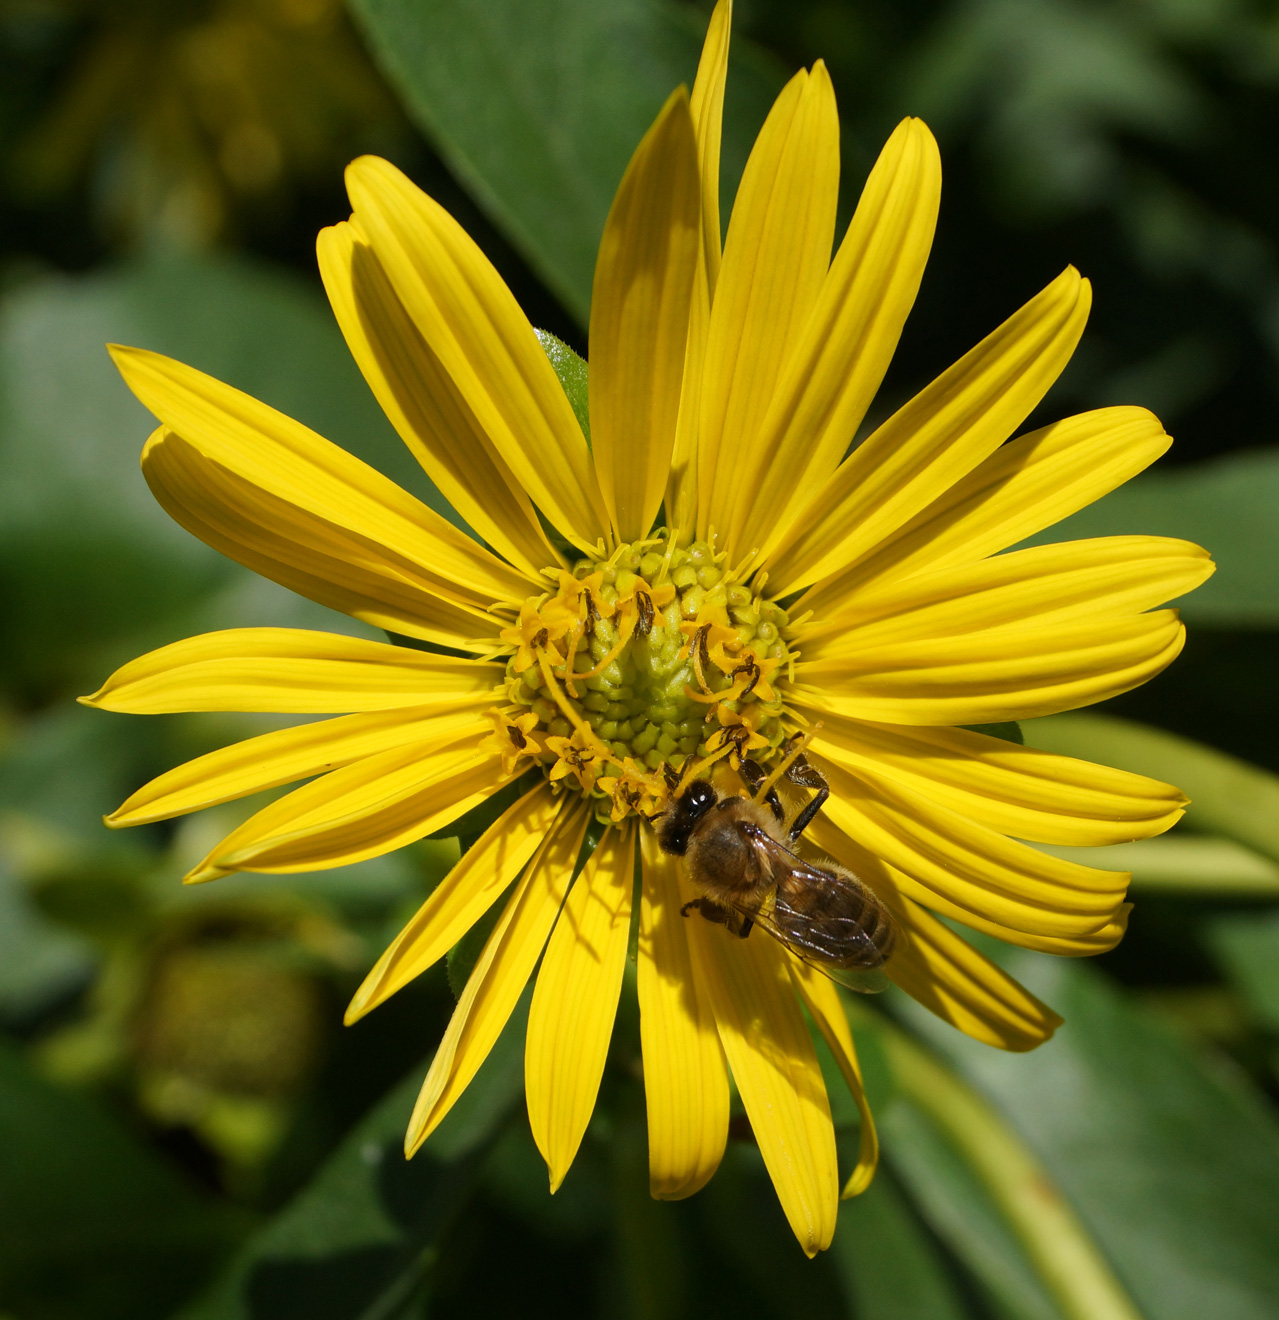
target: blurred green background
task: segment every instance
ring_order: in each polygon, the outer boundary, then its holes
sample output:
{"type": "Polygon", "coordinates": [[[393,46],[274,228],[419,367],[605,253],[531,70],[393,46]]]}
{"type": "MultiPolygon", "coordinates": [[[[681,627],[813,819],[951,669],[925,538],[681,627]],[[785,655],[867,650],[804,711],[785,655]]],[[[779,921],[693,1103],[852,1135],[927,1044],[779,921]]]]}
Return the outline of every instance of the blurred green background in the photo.
{"type": "MultiPolygon", "coordinates": [[[[118,834],[99,818],[161,768],[267,726],[262,716],[116,717],[74,706],[116,664],[149,647],[212,627],[277,624],[361,629],[252,576],[177,530],[151,501],[135,461],[150,420],[115,376],[102,347],[110,339],[171,353],[282,408],[438,503],[363,386],[326,311],[313,259],[315,231],[346,216],[341,167],[363,150],[387,155],[461,218],[540,324],[582,350],[595,243],[628,155],[672,86],[691,80],[709,5],[628,0],[316,0],[0,0],[0,1316],[5,1320],[386,1320],[494,1313],[615,1317],[847,1316],[865,1320],[1262,1320],[1279,1314],[1279,129],[1279,4],[1254,0],[738,0],[725,132],[725,202],[772,96],[795,67],[825,57],[841,103],[846,215],[879,145],[903,114],[922,115],[940,139],[946,174],[939,234],[915,313],[875,412],[881,417],[1072,262],[1095,282],[1095,311],[1081,351],[1033,424],[1111,402],[1150,406],[1177,439],[1169,459],[1051,535],[1153,532],[1202,541],[1221,571],[1185,604],[1187,651],[1163,677],[1103,708],[1025,725],[1026,741],[1172,779],[1195,799],[1188,819],[1167,838],[1103,851],[1134,876],[1131,931],[1119,949],[1086,965],[1009,952],[1002,960],[1068,1018],[1058,1038],[1032,1056],[1000,1056],[887,996],[856,1022],[886,1157],[872,1191],[843,1207],[835,1246],[812,1264],[795,1249],[745,1128],[709,1188],[680,1206],[647,1199],[635,1005],[625,994],[600,1108],[572,1174],[552,1200],[523,1115],[518,1021],[442,1131],[410,1166],[398,1151],[410,1099],[454,1001],[442,967],[352,1029],[340,1028],[341,1007],[379,950],[479,827],[477,821],[372,864],[297,879],[244,876],[185,891],[177,878],[209,841],[255,805],[118,834]],[[1044,1198],[1059,1197],[1115,1283],[1103,1315],[1015,1194],[1027,1166],[1044,1198]],[[984,1117],[977,1132],[955,1118],[971,1102],[984,1117]]],[[[856,1139],[856,1114],[832,1087],[842,1144],[856,1139]]]]}

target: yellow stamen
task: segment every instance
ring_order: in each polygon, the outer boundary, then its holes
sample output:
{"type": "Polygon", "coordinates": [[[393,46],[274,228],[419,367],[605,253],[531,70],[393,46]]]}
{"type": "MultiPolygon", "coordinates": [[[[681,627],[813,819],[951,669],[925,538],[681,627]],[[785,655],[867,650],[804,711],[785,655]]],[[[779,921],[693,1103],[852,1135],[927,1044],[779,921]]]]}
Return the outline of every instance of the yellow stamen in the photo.
{"type": "Polygon", "coordinates": [[[677,797],[689,781],[696,778],[729,753],[733,747],[732,742],[726,742],[723,746],[685,768],[671,797],[677,797]]]}
{"type": "Polygon", "coordinates": [[[553,672],[546,650],[539,646],[536,651],[538,663],[550,694],[570,724],[581,736],[585,745],[590,746],[607,759],[617,764],[616,760],[590,727],[577,713],[560,687],[553,672]]]}
{"type": "Polygon", "coordinates": [[[638,619],[638,613],[629,616],[629,622],[624,631],[619,633],[619,639],[600,662],[589,671],[575,672],[570,676],[574,679],[589,679],[601,675],[615,659],[619,657],[632,638],[638,619]]]}

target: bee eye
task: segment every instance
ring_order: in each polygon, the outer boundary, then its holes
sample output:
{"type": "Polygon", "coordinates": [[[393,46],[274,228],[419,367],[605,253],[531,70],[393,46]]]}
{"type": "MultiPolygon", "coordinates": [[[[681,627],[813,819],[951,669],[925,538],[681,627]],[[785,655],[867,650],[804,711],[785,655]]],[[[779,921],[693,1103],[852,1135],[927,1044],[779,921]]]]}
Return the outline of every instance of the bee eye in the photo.
{"type": "Polygon", "coordinates": [[[682,799],[682,805],[685,811],[695,817],[699,817],[711,808],[717,799],[716,791],[710,784],[704,781],[694,781],[685,792],[682,799]]]}

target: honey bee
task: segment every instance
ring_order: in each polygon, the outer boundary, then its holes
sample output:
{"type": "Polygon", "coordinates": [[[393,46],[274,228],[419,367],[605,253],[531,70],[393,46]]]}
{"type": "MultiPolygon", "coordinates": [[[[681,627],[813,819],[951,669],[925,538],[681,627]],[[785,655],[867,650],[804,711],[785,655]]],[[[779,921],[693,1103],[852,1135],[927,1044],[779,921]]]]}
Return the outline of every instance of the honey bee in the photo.
{"type": "Polygon", "coordinates": [[[750,798],[723,793],[707,780],[693,779],[659,820],[658,841],[664,851],[682,859],[685,872],[701,896],[683,907],[684,917],[694,910],[744,939],[757,925],[812,967],[844,986],[868,994],[884,989],[888,983],[881,970],[894,951],[897,933],[893,918],[868,887],[847,869],[832,862],[812,863],[791,850],[830,794],[824,777],[800,755],[793,758],[785,774],[790,783],[817,790],[788,824],[782,802],[771,788],[757,801],[767,775],[757,763],[743,759],[741,773],[756,795],[750,798]]]}

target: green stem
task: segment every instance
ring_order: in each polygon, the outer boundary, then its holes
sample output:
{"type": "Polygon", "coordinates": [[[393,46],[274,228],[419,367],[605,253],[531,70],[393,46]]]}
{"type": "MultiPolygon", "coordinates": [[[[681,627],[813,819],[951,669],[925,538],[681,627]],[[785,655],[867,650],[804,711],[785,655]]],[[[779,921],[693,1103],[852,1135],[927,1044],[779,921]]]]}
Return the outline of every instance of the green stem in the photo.
{"type": "Polygon", "coordinates": [[[899,1029],[884,1025],[884,1043],[899,1090],[934,1121],[979,1176],[1045,1284],[1069,1320],[1141,1320],[1141,1316],[1085,1228],[1038,1160],[996,1110],[964,1081],[899,1029]]]}

